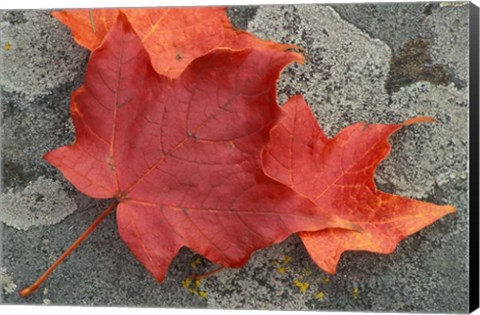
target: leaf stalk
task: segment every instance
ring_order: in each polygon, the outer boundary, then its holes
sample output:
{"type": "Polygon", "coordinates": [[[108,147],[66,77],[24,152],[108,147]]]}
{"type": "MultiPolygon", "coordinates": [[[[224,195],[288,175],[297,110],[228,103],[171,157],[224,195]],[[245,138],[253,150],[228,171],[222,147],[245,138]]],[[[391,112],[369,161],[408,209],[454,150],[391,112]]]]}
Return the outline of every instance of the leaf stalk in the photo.
{"type": "Polygon", "coordinates": [[[221,271],[226,268],[224,266],[220,266],[215,269],[206,273],[202,274],[192,274],[190,277],[191,279],[196,280],[202,280],[212,276],[217,273],[221,271]]]}
{"type": "Polygon", "coordinates": [[[118,204],[118,200],[114,200],[95,220],[80,236],[47,270],[44,274],[40,276],[36,282],[30,286],[22,289],[18,292],[21,297],[26,297],[30,295],[38,289],[39,287],[46,279],[56,268],[76,247],[81,244],[98,225],[102,222],[104,218],[114,210],[118,204]]]}

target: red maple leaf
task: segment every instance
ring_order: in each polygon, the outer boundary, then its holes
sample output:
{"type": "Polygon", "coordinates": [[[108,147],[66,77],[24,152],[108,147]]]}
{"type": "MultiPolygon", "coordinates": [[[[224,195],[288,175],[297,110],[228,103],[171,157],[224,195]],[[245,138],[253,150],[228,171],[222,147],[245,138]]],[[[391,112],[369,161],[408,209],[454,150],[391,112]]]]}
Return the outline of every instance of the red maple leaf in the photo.
{"type": "MultiPolygon", "coordinates": [[[[261,150],[268,140],[270,128],[282,117],[282,110],[276,103],[276,82],[280,72],[288,63],[300,60],[297,54],[271,49],[250,49],[239,51],[219,49],[193,61],[179,78],[174,80],[156,73],[140,39],[121,13],[103,43],[90,57],[84,84],[72,95],[71,114],[76,129],[76,141],[71,145],[62,147],[46,154],[45,159],[59,169],[78,190],[94,198],[116,198],[113,203],[87,232],[85,236],[117,205],[117,220],[120,236],[136,257],[159,281],[163,280],[171,261],[182,246],[187,246],[216,263],[228,267],[239,267],[245,264],[253,251],[280,241],[295,232],[333,227],[352,228],[352,224],[340,219],[333,213],[323,213],[309,200],[298,195],[289,188],[267,177],[261,167],[261,150]]],[[[25,296],[34,291],[40,282],[20,292],[25,296]]]]}
{"type": "Polygon", "coordinates": [[[123,12],[127,17],[133,28],[140,37],[142,42],[150,56],[154,67],[157,72],[174,78],[178,76],[192,60],[205,54],[215,48],[224,47],[235,49],[266,47],[273,49],[283,50],[297,47],[292,45],[283,44],[262,40],[247,32],[234,29],[231,25],[226,14],[226,7],[193,7],[191,8],[150,8],[120,9],[87,9],[56,11],[51,14],[70,28],[76,41],[90,50],[94,50],[100,46],[105,36],[115,21],[119,12],[123,12]]]}
{"type": "Polygon", "coordinates": [[[456,211],[452,206],[441,206],[385,193],[377,190],[373,177],[376,167],[390,153],[390,146],[387,140],[390,135],[404,126],[414,123],[432,121],[430,117],[417,117],[400,124],[372,124],[358,123],[345,128],[330,140],[324,135],[310,109],[301,96],[294,96],[283,106],[288,116],[271,130],[271,138],[263,153],[263,167],[268,176],[290,187],[300,195],[310,199],[321,209],[336,214],[360,227],[360,231],[331,228],[313,232],[303,232],[299,234],[310,255],[319,267],[328,272],[334,274],[341,254],[348,250],[361,250],[386,254],[394,251],[399,241],[416,232],[447,214],[456,211]]]}

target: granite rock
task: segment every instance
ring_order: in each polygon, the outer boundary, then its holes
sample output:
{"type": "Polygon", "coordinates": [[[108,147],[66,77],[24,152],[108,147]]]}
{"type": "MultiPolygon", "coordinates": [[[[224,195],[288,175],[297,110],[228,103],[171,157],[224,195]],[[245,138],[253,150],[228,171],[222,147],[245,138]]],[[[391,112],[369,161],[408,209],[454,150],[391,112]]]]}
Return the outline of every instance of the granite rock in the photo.
{"type": "Polygon", "coordinates": [[[20,93],[26,100],[33,101],[36,97],[47,95],[59,87],[72,80],[78,72],[82,71],[87,54],[86,50],[75,44],[68,33],[47,11],[40,11],[30,10],[30,11],[5,12],[1,15],[0,26],[0,32],[2,36],[2,42],[3,66],[1,70],[0,83],[4,91],[20,93]]]}
{"type": "Polygon", "coordinates": [[[417,115],[429,115],[438,119],[437,123],[408,126],[391,137],[392,153],[379,167],[375,178],[380,189],[407,197],[456,206],[458,214],[450,215],[403,241],[392,255],[381,255],[363,252],[350,252],[343,254],[335,276],[322,271],[312,262],[298,237],[293,235],[283,242],[256,252],[244,268],[224,271],[202,281],[187,280],[190,274],[208,272],[216,267],[189,249],[182,249],[172,263],[165,281],[160,285],[131,254],[118,236],[114,215],[107,217],[91,236],[50,277],[39,292],[26,299],[7,293],[16,285],[27,285],[46,269],[106,207],[106,202],[92,200],[76,192],[58,173],[40,158],[44,153],[73,141],[73,131],[68,112],[69,94],[81,83],[88,53],[74,44],[67,29],[54,20],[46,11],[2,11],[3,59],[10,64],[2,70],[2,153],[4,173],[3,200],[9,200],[11,214],[16,206],[19,214],[8,224],[2,223],[2,264],[9,280],[2,284],[3,302],[13,304],[49,304],[151,306],[168,307],[421,312],[466,312],[468,307],[468,193],[466,164],[468,157],[468,83],[465,79],[468,50],[450,50],[451,46],[468,47],[465,23],[469,12],[463,7],[443,7],[436,5],[378,4],[355,10],[344,5],[345,10],[321,5],[272,6],[230,8],[229,14],[236,25],[267,39],[296,44],[304,48],[306,65],[292,65],[285,70],[278,85],[280,102],[297,93],[303,94],[328,136],[333,136],[342,128],[357,121],[397,123],[417,115]],[[432,63],[441,63],[455,79],[444,86],[428,82],[412,82],[389,94],[384,86],[392,75],[390,68],[392,57],[400,53],[404,40],[422,38],[428,39],[432,63]],[[61,208],[80,209],[70,214],[54,211],[42,225],[31,223],[27,210],[34,205],[48,207],[59,198],[65,201],[61,208]],[[392,27],[391,13],[396,11],[398,21],[405,21],[405,29],[392,27]],[[38,190],[49,202],[34,199],[38,190]],[[365,22],[374,19],[377,24],[369,27],[365,22]],[[408,27],[410,21],[421,28],[408,27]]]}

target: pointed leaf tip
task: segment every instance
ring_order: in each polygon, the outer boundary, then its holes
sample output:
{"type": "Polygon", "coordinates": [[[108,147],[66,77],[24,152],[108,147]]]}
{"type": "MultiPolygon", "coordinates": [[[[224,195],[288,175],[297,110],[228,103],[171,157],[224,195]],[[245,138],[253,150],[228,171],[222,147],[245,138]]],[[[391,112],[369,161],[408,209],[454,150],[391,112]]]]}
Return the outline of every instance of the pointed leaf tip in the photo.
{"type": "MultiPolygon", "coordinates": [[[[285,51],[289,49],[298,49],[296,45],[284,44],[260,39],[250,33],[234,29],[227,16],[225,7],[200,7],[196,8],[135,8],[113,9],[85,9],[56,11],[51,14],[70,29],[76,42],[92,51],[96,50],[101,44],[114,23],[119,12],[125,14],[132,27],[141,39],[152,60],[152,64],[157,72],[176,79],[188,65],[195,59],[206,54],[215,48],[224,47],[229,47],[234,49],[259,48],[265,47],[277,50],[285,51]],[[93,32],[93,24],[96,32],[93,32]]],[[[297,56],[297,62],[303,63],[303,58],[300,53],[292,52],[297,56]]]]}
{"type": "Polygon", "coordinates": [[[268,176],[288,186],[298,193],[309,198],[321,209],[328,209],[339,218],[361,227],[361,229],[328,228],[314,232],[300,232],[299,235],[310,255],[320,268],[330,273],[334,274],[340,256],[343,252],[352,250],[373,252],[385,254],[392,253],[401,240],[429,225],[446,215],[457,211],[451,206],[442,206],[385,193],[378,190],[373,179],[376,167],[390,152],[389,136],[405,125],[436,121],[431,117],[422,116],[409,119],[402,124],[355,124],[342,129],[333,139],[328,139],[323,133],[309,107],[299,95],[289,99],[284,108],[286,114],[284,119],[272,129],[270,140],[263,152],[263,168],[268,176]]]}
{"type": "Polygon", "coordinates": [[[437,122],[437,120],[432,117],[428,116],[417,116],[419,117],[414,117],[407,120],[403,122],[403,125],[407,126],[408,125],[420,123],[424,123],[437,122]]]}

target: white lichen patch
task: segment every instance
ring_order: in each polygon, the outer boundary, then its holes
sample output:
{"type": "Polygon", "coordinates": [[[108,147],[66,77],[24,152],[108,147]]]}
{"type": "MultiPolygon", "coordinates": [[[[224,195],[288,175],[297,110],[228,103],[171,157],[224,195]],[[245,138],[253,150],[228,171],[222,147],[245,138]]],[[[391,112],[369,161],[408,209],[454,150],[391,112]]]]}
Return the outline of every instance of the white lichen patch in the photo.
{"type": "Polygon", "coordinates": [[[26,230],[31,227],[56,224],[62,220],[77,209],[77,206],[73,199],[66,193],[61,183],[41,176],[35,181],[30,183],[23,191],[15,192],[11,189],[0,195],[0,204],[1,208],[0,215],[0,221],[17,229],[26,230]]]}
{"type": "Polygon", "coordinates": [[[279,82],[279,102],[283,103],[291,95],[302,94],[315,113],[323,129],[328,136],[333,136],[341,128],[354,122],[361,121],[378,122],[382,107],[389,99],[384,87],[388,75],[391,50],[385,43],[368,35],[353,25],[343,20],[331,7],[318,5],[297,5],[295,6],[264,6],[259,8],[255,18],[249,24],[248,30],[263,38],[302,46],[306,60],[304,65],[290,65],[282,75],[279,82]],[[371,117],[376,117],[376,121],[372,121],[371,117]]]}
{"type": "Polygon", "coordinates": [[[20,93],[28,100],[33,100],[39,96],[46,95],[55,88],[71,81],[76,73],[84,66],[84,61],[88,52],[74,42],[66,27],[52,17],[48,11],[34,10],[29,10],[24,13],[26,22],[12,24],[7,21],[0,23],[1,45],[3,46],[0,52],[3,56],[3,65],[0,77],[1,87],[7,91],[20,93]]]}
{"type": "Polygon", "coordinates": [[[12,294],[16,292],[17,290],[17,286],[13,281],[12,277],[8,274],[5,268],[0,268],[0,286],[3,290],[4,295],[5,294],[12,294]]]}
{"type": "MultiPolygon", "coordinates": [[[[426,82],[416,82],[389,96],[385,88],[385,83],[389,75],[391,55],[391,50],[384,42],[373,38],[355,26],[345,21],[330,7],[317,5],[299,5],[295,6],[264,6],[259,9],[255,18],[249,24],[249,30],[263,38],[301,46],[306,59],[305,65],[289,66],[279,81],[279,100],[284,101],[289,95],[302,94],[312,109],[327,136],[332,137],[343,127],[361,121],[372,123],[398,123],[410,118],[422,115],[435,117],[439,123],[410,126],[392,138],[399,140],[394,143],[392,153],[376,173],[376,180],[391,192],[416,199],[428,198],[440,188],[466,176],[466,165],[468,130],[464,125],[468,120],[468,92],[460,90],[452,83],[447,86],[436,86],[426,82]]],[[[463,81],[466,73],[460,66],[468,67],[468,54],[460,51],[468,51],[468,41],[456,44],[462,38],[448,32],[441,19],[436,19],[435,30],[438,35],[432,46],[432,54],[438,50],[451,52],[444,47],[459,47],[451,56],[435,54],[436,60],[448,66],[455,65],[456,72],[463,81]]],[[[442,14],[457,22],[462,13],[444,9],[435,12],[435,16],[442,14]]],[[[460,34],[466,34],[466,23],[453,23],[460,34]]]]}
{"type": "Polygon", "coordinates": [[[432,59],[435,63],[447,65],[449,69],[454,70],[455,76],[466,84],[469,80],[469,41],[464,38],[468,34],[469,26],[468,11],[470,6],[464,6],[462,2],[454,3],[458,6],[442,6],[438,9],[433,11],[433,14],[426,19],[426,24],[435,36],[430,50],[432,59]]]}
{"type": "MultiPolygon", "coordinates": [[[[396,194],[417,199],[425,198],[435,193],[435,189],[443,189],[451,185],[467,186],[468,168],[468,161],[466,157],[468,153],[468,129],[466,125],[468,121],[468,93],[458,89],[452,84],[445,86],[436,86],[426,82],[420,82],[403,88],[392,96],[392,104],[388,110],[395,116],[401,112],[404,118],[422,115],[435,117],[437,123],[407,126],[392,137],[393,144],[391,154],[381,165],[376,177],[379,184],[395,187],[396,194]]],[[[446,200],[442,202],[448,203],[452,201],[446,200]]]]}

